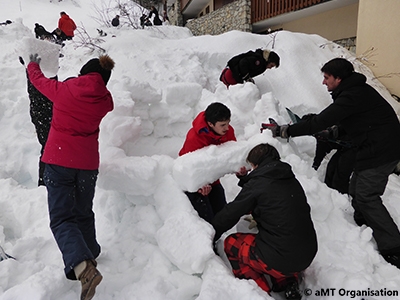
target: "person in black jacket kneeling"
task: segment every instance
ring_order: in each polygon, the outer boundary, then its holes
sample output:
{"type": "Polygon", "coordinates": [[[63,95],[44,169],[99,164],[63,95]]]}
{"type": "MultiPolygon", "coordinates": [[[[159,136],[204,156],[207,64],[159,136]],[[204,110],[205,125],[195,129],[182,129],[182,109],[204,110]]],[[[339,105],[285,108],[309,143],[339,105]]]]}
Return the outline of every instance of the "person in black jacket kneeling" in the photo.
{"type": "Polygon", "coordinates": [[[224,242],[224,250],[232,266],[233,272],[236,277],[246,279],[252,279],[265,291],[269,294],[271,290],[276,292],[285,291],[286,299],[301,299],[298,283],[299,273],[307,268],[313,260],[317,252],[317,239],[306,196],[302,187],[293,173],[290,165],[281,161],[278,151],[272,146],[268,144],[259,144],[250,151],[246,161],[251,164],[253,171],[240,179],[239,185],[243,188],[233,201],[229,203],[214,217],[212,224],[216,232],[214,242],[218,241],[222,234],[234,226],[242,216],[251,213],[258,226],[258,233],[235,233],[228,236],[224,242]],[[272,289],[265,275],[269,275],[273,284],[272,289]]]}

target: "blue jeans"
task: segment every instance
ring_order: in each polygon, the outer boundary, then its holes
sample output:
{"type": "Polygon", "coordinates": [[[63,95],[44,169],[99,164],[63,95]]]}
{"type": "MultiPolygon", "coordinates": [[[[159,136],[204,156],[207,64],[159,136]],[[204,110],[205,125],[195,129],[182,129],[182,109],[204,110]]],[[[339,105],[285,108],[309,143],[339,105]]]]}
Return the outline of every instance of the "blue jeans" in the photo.
{"type": "Polygon", "coordinates": [[[44,175],[44,180],[48,193],[48,204],[50,220],[50,227],[63,257],[65,268],[64,270],[67,278],[73,280],[77,279],[73,270],[82,261],[96,258],[100,253],[100,246],[97,242],[96,238],[94,214],[92,210],[95,188],[98,172],[98,170],[84,170],[68,168],[50,164],[46,164],[44,175]]]}

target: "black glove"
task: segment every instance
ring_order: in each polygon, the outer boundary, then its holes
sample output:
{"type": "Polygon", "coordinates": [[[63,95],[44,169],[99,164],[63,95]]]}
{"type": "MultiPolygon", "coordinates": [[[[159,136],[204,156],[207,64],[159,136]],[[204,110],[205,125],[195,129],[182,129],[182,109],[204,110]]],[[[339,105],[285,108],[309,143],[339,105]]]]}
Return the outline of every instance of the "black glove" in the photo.
{"type": "Polygon", "coordinates": [[[310,113],[305,115],[300,119],[306,121],[312,118],[318,114],[312,113],[310,113]]]}
{"type": "Polygon", "coordinates": [[[337,139],[339,135],[339,131],[338,126],[334,125],[326,129],[315,134],[314,133],[314,137],[320,140],[335,140],[337,139]]]}
{"type": "Polygon", "coordinates": [[[288,131],[289,125],[278,125],[276,121],[274,119],[270,118],[269,119],[270,123],[262,123],[261,131],[261,133],[264,129],[268,129],[271,130],[273,137],[279,137],[283,138],[288,139],[289,137],[288,131]]]}
{"type": "Polygon", "coordinates": [[[29,58],[30,60],[30,62],[34,62],[38,64],[40,64],[41,60],[41,59],[37,53],[33,54],[30,54],[29,58]]]}

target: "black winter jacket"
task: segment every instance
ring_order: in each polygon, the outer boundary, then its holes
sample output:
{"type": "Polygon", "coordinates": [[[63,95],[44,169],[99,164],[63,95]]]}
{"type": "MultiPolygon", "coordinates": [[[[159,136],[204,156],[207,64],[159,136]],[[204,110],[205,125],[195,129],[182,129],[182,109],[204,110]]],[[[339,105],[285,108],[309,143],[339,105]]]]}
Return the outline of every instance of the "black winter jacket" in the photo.
{"type": "Polygon", "coordinates": [[[257,224],[259,231],[255,240],[255,252],[261,260],[274,269],[287,274],[304,270],[310,265],[317,252],[317,239],[310,213],[310,209],[304,192],[288,164],[280,161],[266,159],[254,170],[240,180],[239,184],[243,189],[232,202],[227,204],[215,217],[212,224],[216,231],[215,240],[219,238],[223,233],[231,228],[239,221],[240,217],[251,212],[257,224]]]}
{"type": "Polygon", "coordinates": [[[390,105],[376,90],[366,83],[366,77],[362,74],[354,72],[350,77],[343,79],[339,85],[332,93],[333,103],[326,108],[319,114],[303,122],[300,122],[289,126],[288,133],[291,137],[313,134],[333,125],[341,125],[348,134],[357,151],[355,170],[363,170],[377,167],[383,164],[389,163],[400,159],[400,124],[398,118],[393,109],[390,105]]]}
{"type": "Polygon", "coordinates": [[[263,56],[263,52],[260,48],[255,51],[249,51],[245,53],[240,54],[230,59],[227,64],[229,68],[232,72],[232,74],[237,83],[243,83],[246,79],[252,78],[265,72],[267,68],[267,62],[263,56]]]}

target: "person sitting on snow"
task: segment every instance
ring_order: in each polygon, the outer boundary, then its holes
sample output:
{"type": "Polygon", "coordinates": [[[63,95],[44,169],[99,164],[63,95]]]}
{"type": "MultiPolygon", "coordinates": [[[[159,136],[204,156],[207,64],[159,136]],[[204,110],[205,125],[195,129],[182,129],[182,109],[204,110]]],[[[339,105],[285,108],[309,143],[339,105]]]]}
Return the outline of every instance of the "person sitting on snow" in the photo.
{"type": "Polygon", "coordinates": [[[231,264],[234,275],[242,279],[253,279],[266,293],[285,291],[286,299],[301,299],[298,283],[299,273],[306,269],[312,262],[317,252],[317,237],[310,214],[310,210],[304,190],[292,171],[290,165],[281,161],[278,151],[272,146],[268,144],[259,144],[250,151],[247,157],[247,162],[251,165],[253,170],[247,175],[242,177],[239,182],[242,189],[233,201],[229,203],[220,211],[216,215],[212,221],[212,225],[215,230],[214,243],[220,239],[221,235],[237,224],[241,217],[251,212],[254,219],[257,223],[258,234],[234,232],[224,240],[224,250],[231,264]],[[265,275],[269,275],[273,286],[271,287],[265,275]]]}
{"type": "Polygon", "coordinates": [[[250,51],[235,56],[228,61],[227,66],[222,72],[220,76],[220,80],[229,88],[230,85],[235,85],[239,83],[250,82],[254,82],[253,78],[263,73],[268,69],[274,68],[278,68],[280,64],[280,57],[275,52],[267,50],[258,49],[255,51],[250,51]]]}
{"type": "MultiPolygon", "coordinates": [[[[210,104],[205,111],[199,113],[192,123],[193,127],[188,132],[182,148],[179,153],[179,156],[202,148],[211,145],[218,145],[230,141],[236,141],[236,139],[233,127],[229,125],[231,116],[231,111],[222,103],[216,102],[210,104]]],[[[224,207],[226,201],[224,189],[219,180],[213,183],[203,186],[196,192],[185,192],[194,208],[198,213],[200,217],[209,222],[213,219],[214,215],[224,207]]]]}

